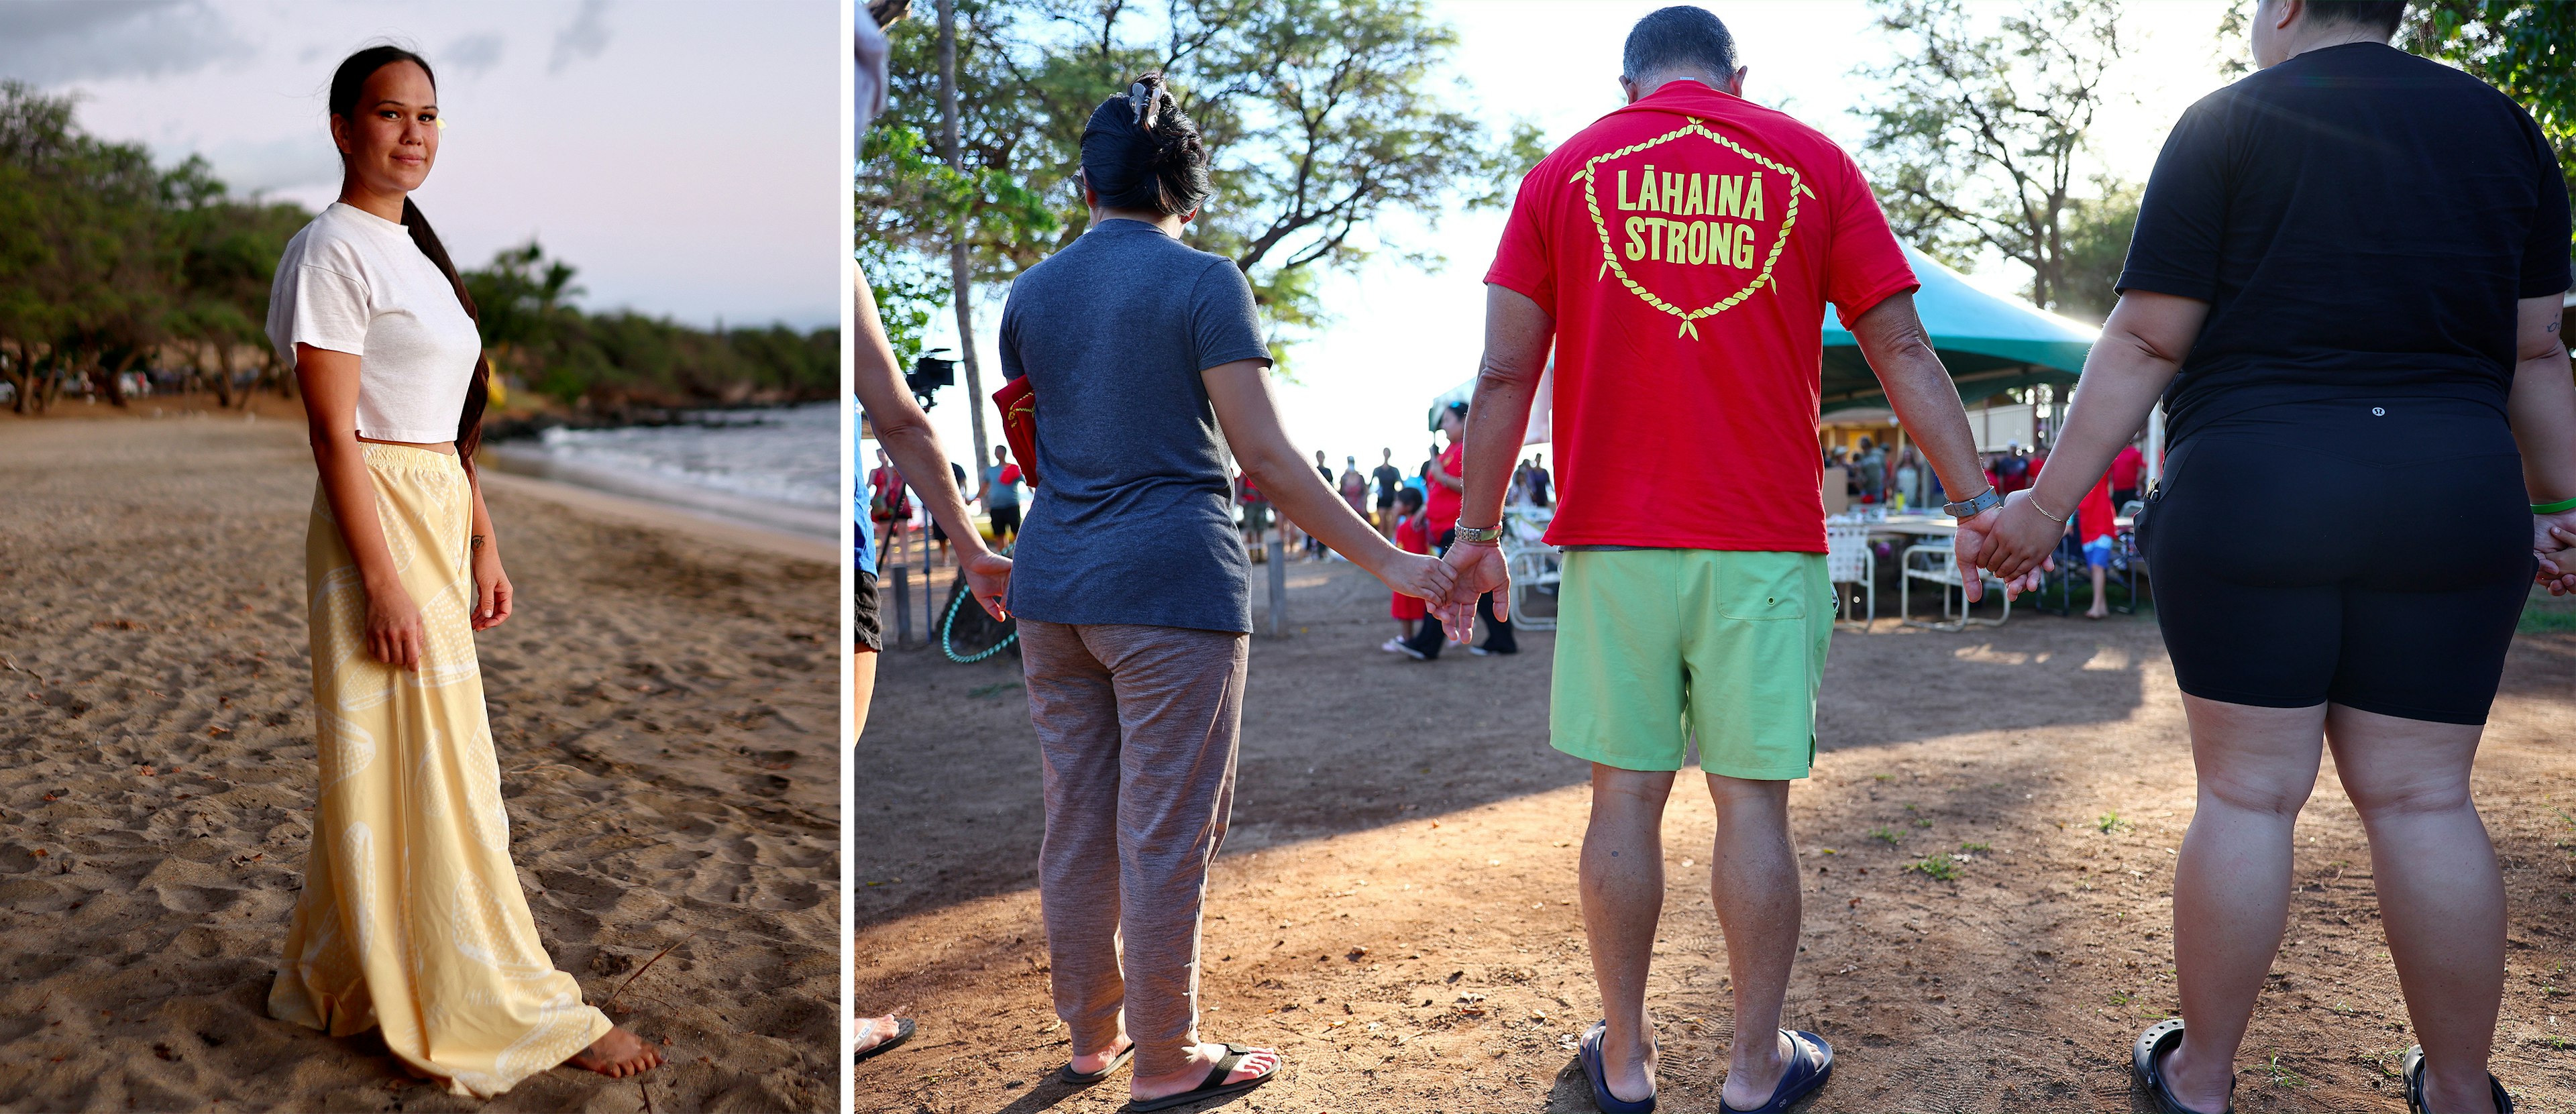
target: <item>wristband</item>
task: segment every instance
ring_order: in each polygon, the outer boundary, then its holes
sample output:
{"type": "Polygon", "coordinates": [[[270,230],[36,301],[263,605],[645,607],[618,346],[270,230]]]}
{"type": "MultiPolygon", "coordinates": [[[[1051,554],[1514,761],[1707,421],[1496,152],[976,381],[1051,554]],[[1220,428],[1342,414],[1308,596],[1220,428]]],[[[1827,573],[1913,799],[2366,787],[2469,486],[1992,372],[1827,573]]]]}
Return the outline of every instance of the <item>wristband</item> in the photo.
{"type": "Polygon", "coordinates": [[[2554,514],[2576,509],[2576,497],[2545,504],[2531,504],[2530,509],[2532,513],[2540,515],[2554,514]]]}
{"type": "Polygon", "coordinates": [[[1458,525],[1453,527],[1455,534],[1452,542],[1459,544],[1498,545],[1501,530],[1499,524],[1492,527],[1477,528],[1458,525]]]}

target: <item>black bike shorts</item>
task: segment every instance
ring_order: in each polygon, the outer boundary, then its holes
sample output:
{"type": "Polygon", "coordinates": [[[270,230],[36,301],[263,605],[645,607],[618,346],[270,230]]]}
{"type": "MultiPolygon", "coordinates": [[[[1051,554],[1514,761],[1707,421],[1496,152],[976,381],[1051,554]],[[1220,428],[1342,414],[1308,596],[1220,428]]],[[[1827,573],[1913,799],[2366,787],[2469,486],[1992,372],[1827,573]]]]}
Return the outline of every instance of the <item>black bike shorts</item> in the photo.
{"type": "Polygon", "coordinates": [[[879,652],[883,650],[882,624],[876,575],[863,571],[856,571],[854,577],[852,604],[853,628],[853,652],[879,652]]]}
{"type": "Polygon", "coordinates": [[[2493,405],[2461,400],[2386,399],[2273,405],[2193,433],[2171,451],[2165,476],[2140,519],[2139,539],[2153,581],[2156,610],[2182,692],[2209,700],[2262,707],[2310,707],[2327,702],[2400,718],[2458,724],[2484,724],[2536,569],[2532,528],[2518,451],[2504,417],[2493,405]]]}

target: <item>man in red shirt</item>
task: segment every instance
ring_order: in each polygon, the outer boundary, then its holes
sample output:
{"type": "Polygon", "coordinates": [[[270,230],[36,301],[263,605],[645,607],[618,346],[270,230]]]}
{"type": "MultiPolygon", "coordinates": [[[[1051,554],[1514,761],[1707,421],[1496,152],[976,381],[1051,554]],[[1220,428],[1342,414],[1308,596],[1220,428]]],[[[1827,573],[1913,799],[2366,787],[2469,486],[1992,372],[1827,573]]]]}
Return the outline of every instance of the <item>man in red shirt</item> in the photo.
{"type": "Polygon", "coordinates": [[[1814,703],[1835,604],[1825,571],[1821,457],[1815,451],[1824,306],[1834,304],[1961,514],[1959,559],[1973,571],[1998,501],[1980,470],[1961,403],[1912,310],[1913,274],[1856,165],[1822,133],[1747,100],[1727,29],[1705,9],[1677,5],[1648,14],[1627,37],[1621,83],[1629,102],[1560,146],[1525,177],[1489,275],[1485,351],[1466,436],[1464,498],[1449,559],[1461,575],[1437,613],[1457,631],[1480,595],[1508,587],[1494,528],[1533,398],[1553,346],[1558,505],[1547,539],[1566,549],[1551,696],[1551,744],[1592,763],[1592,809],[1581,860],[1583,914],[1606,1017],[1580,1044],[1597,1103],[1611,1113],[1651,1108],[1655,1051],[1643,997],[1663,892],[1660,816],[1692,736],[1718,812],[1712,893],[1730,955],[1738,1036],[1720,1097],[1729,1109],[1781,1109],[1823,1083],[1832,1052],[1817,1035],[1777,1028],[1799,934],[1800,876],[1786,822],[1789,781],[1807,776],[1814,749],[1814,703]]]}

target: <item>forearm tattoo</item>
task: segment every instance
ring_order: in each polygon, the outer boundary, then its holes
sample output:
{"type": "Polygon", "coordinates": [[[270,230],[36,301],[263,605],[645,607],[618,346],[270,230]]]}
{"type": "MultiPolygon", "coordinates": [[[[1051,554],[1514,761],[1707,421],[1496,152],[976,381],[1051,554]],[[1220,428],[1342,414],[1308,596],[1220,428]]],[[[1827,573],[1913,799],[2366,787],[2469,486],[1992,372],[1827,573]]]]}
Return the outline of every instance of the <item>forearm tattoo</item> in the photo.
{"type": "Polygon", "coordinates": [[[482,549],[485,543],[485,535],[479,534],[472,534],[470,541],[470,550],[477,553],[482,549]]]}

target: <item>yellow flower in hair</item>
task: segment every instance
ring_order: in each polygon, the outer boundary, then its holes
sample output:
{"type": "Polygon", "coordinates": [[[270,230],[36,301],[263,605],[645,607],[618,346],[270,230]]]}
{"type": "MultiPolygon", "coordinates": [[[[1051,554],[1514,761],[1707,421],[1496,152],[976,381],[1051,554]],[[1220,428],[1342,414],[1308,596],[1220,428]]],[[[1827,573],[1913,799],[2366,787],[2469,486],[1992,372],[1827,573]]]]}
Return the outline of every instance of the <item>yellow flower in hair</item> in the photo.
{"type": "Polygon", "coordinates": [[[442,115],[433,118],[433,122],[437,129],[443,132],[447,126],[447,122],[445,117],[442,115]]]}

